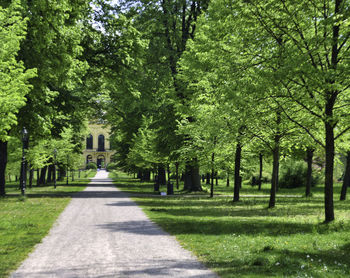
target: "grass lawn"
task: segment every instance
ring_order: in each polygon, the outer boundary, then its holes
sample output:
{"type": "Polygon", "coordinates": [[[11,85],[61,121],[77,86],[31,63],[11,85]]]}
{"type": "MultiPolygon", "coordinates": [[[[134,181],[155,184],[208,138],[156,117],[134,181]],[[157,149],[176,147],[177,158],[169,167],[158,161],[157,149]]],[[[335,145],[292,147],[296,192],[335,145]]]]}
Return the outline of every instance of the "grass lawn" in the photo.
{"type": "MultiPolygon", "coordinates": [[[[313,198],[294,197],[290,199],[282,195],[303,195],[305,189],[279,190],[277,200],[277,207],[273,209],[267,209],[268,197],[260,196],[268,193],[269,184],[264,184],[262,192],[257,192],[256,187],[244,185],[241,192],[242,196],[254,194],[261,195],[256,197],[242,197],[240,202],[232,203],[231,197],[217,196],[210,198],[206,195],[199,196],[183,195],[179,192],[173,197],[138,195],[133,198],[143,209],[148,216],[169,233],[175,235],[182,245],[197,255],[199,259],[221,276],[226,278],[231,277],[350,277],[350,201],[338,202],[340,188],[340,184],[335,184],[335,210],[336,222],[329,224],[322,224],[324,217],[323,198],[322,187],[313,188],[313,198]]],[[[126,192],[149,193],[153,192],[153,183],[141,183],[120,174],[115,177],[117,186],[126,192]]],[[[233,188],[222,185],[215,188],[217,193],[232,195],[233,188]]]]}
{"type": "Polygon", "coordinates": [[[55,190],[52,185],[48,186],[35,187],[26,190],[26,197],[22,198],[18,189],[18,184],[10,183],[6,185],[7,197],[0,197],[0,277],[7,277],[11,271],[15,270],[33,249],[36,243],[41,242],[42,238],[46,235],[57,218],[69,202],[73,193],[84,189],[90,177],[95,175],[95,171],[89,171],[88,175],[83,174],[81,179],[77,179],[66,186],[65,182],[58,182],[55,190]]]}

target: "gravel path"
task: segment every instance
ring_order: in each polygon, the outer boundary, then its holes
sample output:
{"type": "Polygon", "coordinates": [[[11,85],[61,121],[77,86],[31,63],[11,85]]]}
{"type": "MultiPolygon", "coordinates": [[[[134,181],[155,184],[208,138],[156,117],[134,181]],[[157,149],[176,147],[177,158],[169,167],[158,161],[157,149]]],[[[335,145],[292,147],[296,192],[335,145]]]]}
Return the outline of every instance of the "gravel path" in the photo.
{"type": "Polygon", "coordinates": [[[77,193],[61,215],[47,237],[41,243],[36,246],[35,250],[10,277],[23,277],[27,278],[36,277],[65,277],[69,278],[84,277],[161,277],[218,278],[215,274],[207,269],[189,252],[180,247],[178,242],[149,220],[139,207],[129,199],[128,195],[120,191],[113,186],[105,171],[100,171],[84,191],[77,193]]]}

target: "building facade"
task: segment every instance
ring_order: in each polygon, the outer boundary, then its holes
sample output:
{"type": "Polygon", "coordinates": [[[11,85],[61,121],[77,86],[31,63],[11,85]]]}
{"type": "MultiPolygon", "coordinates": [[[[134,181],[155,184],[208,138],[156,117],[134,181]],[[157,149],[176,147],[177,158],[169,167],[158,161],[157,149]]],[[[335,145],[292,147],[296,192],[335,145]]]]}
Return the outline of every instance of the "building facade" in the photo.
{"type": "Polygon", "coordinates": [[[86,139],[85,145],[85,149],[83,153],[85,164],[92,162],[96,164],[98,168],[105,168],[111,161],[111,156],[116,152],[111,150],[110,139],[109,141],[110,135],[110,128],[103,124],[94,123],[90,123],[88,127],[89,131],[89,135],[86,139]]]}

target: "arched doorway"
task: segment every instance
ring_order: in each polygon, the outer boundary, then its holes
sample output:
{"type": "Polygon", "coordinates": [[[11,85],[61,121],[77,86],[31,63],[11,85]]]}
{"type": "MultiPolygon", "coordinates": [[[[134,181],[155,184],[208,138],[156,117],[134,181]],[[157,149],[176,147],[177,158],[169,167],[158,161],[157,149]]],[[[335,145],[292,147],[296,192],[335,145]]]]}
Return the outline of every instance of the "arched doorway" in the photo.
{"type": "Polygon", "coordinates": [[[105,168],[105,156],[103,155],[98,155],[97,158],[97,166],[99,169],[104,168],[105,168]]]}
{"type": "Polygon", "coordinates": [[[86,160],[86,162],[87,164],[92,162],[92,155],[87,155],[86,160]]]}

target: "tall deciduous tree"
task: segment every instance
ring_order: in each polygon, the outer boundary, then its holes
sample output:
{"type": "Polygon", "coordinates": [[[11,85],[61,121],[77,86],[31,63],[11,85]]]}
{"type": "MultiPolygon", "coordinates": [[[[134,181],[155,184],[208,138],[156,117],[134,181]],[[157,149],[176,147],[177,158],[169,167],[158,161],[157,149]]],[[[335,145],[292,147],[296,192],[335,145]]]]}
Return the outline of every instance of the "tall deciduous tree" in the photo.
{"type": "MultiPolygon", "coordinates": [[[[84,34],[80,22],[87,15],[89,8],[89,1],[85,0],[50,2],[40,1],[21,1],[21,15],[28,19],[28,26],[26,35],[20,46],[18,59],[22,60],[25,68],[36,68],[38,75],[30,80],[31,90],[26,96],[25,103],[18,112],[18,122],[20,127],[24,126],[28,129],[31,141],[35,141],[44,136],[59,136],[63,128],[69,124],[77,126],[81,125],[83,117],[83,111],[86,107],[84,98],[88,94],[81,89],[84,87],[81,81],[81,77],[86,71],[87,65],[81,57],[82,51],[80,43],[84,34]]],[[[6,149],[2,148],[1,156],[6,157],[6,149]]],[[[11,1],[4,1],[5,5],[11,1]]]]}
{"type": "Polygon", "coordinates": [[[0,7],[0,195],[5,195],[5,172],[7,160],[7,150],[8,134],[10,130],[18,122],[17,115],[19,109],[25,105],[26,97],[31,87],[27,80],[35,76],[35,70],[26,70],[22,62],[17,60],[18,53],[21,41],[25,38],[27,26],[27,20],[21,14],[21,8],[18,1],[14,1],[6,8],[0,7]]]}

